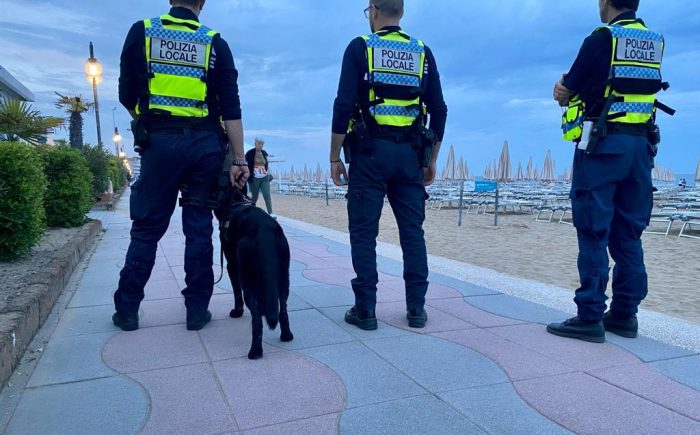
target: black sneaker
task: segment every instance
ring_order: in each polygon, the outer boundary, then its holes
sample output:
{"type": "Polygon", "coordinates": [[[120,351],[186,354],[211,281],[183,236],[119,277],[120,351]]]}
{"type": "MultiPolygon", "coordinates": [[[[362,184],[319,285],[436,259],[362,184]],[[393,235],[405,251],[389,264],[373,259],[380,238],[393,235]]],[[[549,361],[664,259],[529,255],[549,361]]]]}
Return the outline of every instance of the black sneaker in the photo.
{"type": "Polygon", "coordinates": [[[136,331],[139,327],[139,318],[138,313],[130,314],[122,313],[117,311],[112,315],[113,324],[119,328],[124,331],[136,331]]]}
{"type": "Polygon", "coordinates": [[[636,315],[622,315],[611,310],[606,313],[603,321],[605,330],[617,335],[628,338],[636,338],[638,334],[638,321],[636,315]]]}
{"type": "Polygon", "coordinates": [[[409,327],[414,328],[424,328],[426,324],[427,320],[427,313],[423,307],[419,309],[407,309],[407,318],[409,327]]]}
{"type": "Polygon", "coordinates": [[[187,312],[187,330],[194,331],[201,330],[204,326],[210,322],[212,315],[210,311],[206,310],[207,311],[200,311],[196,312],[190,311],[187,312]]]}
{"type": "Polygon", "coordinates": [[[547,331],[552,334],[562,337],[578,339],[589,342],[596,343],[605,343],[605,329],[602,321],[587,322],[582,320],[577,316],[560,323],[553,323],[547,326],[547,331]]]}
{"type": "Polygon", "coordinates": [[[345,313],[345,321],[349,324],[354,325],[363,330],[369,331],[377,329],[377,321],[374,310],[360,310],[355,308],[357,307],[353,307],[345,313]]]}

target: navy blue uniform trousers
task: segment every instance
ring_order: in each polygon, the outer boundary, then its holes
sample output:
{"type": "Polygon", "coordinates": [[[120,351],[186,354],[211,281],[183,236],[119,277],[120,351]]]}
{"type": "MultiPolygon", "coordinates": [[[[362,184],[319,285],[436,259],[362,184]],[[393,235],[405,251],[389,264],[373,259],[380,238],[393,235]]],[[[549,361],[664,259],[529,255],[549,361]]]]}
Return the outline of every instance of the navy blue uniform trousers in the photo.
{"type": "Polygon", "coordinates": [[[388,199],[398,224],[401,247],[403,254],[407,309],[423,308],[428,285],[428,274],[427,255],[423,227],[425,216],[425,203],[427,196],[424,185],[423,172],[416,153],[408,143],[397,143],[389,140],[375,139],[373,154],[353,152],[349,174],[348,201],[349,231],[353,266],[357,276],[352,282],[357,309],[375,309],[378,278],[376,255],[376,242],[385,195],[388,199]]]}
{"type": "Polygon", "coordinates": [[[618,134],[612,134],[599,143],[593,155],[581,150],[576,150],[571,194],[574,224],[577,230],[579,247],[578,266],[581,286],[576,291],[575,300],[580,318],[587,321],[597,321],[603,318],[607,302],[606,290],[609,279],[609,263],[608,250],[615,263],[612,282],[612,310],[624,315],[636,315],[638,306],[647,295],[648,287],[641,237],[643,232],[649,224],[653,203],[653,189],[651,176],[653,157],[646,137],[618,134]]]}
{"type": "MultiPolygon", "coordinates": [[[[113,297],[117,312],[136,313],[144,296],[144,288],[151,274],[155,262],[157,245],[169,226],[170,219],[176,207],[180,185],[187,185],[191,194],[206,198],[215,186],[222,167],[223,154],[221,141],[214,132],[185,129],[181,130],[155,131],[151,136],[151,144],[142,154],[140,178],[131,187],[130,211],[132,222],[131,239],[124,266],[120,274],[119,286],[113,297]]],[[[202,311],[207,309],[213,290],[214,277],[213,273],[212,210],[185,205],[182,210],[183,232],[186,238],[185,257],[186,287],[182,292],[188,310],[202,311]]]]}

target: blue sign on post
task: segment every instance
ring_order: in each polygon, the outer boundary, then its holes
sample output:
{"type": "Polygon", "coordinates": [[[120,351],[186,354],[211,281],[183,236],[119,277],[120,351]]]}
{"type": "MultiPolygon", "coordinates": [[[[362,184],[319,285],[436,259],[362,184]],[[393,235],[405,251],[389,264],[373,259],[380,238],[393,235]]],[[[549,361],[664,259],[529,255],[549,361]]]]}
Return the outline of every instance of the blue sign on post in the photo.
{"type": "Polygon", "coordinates": [[[494,181],[475,181],[475,192],[487,192],[496,191],[498,188],[498,183],[494,181]]]}

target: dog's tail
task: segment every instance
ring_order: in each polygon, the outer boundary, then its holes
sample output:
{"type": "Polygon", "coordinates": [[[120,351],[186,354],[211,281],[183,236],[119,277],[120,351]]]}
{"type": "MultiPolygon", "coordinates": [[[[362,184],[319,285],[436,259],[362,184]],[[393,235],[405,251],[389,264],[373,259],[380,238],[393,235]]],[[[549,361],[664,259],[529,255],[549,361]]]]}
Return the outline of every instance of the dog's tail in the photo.
{"type": "MultiPolygon", "coordinates": [[[[263,268],[262,281],[264,290],[264,305],[263,310],[267,325],[272,331],[277,327],[279,320],[279,284],[278,277],[280,273],[280,262],[276,250],[269,258],[261,258],[260,261],[265,265],[263,268]]],[[[277,244],[273,239],[270,243],[277,244]]]]}

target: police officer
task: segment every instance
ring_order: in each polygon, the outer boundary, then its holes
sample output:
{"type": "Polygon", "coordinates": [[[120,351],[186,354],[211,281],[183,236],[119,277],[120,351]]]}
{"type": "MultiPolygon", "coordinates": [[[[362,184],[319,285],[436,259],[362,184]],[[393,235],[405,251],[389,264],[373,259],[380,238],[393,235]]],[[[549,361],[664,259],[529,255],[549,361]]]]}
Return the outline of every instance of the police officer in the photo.
{"type": "Polygon", "coordinates": [[[585,41],[570,71],[554,87],[554,98],[563,107],[568,107],[563,126],[565,139],[577,141],[571,195],[574,224],[577,230],[579,245],[578,266],[581,282],[574,299],[578,309],[578,316],[563,322],[549,325],[546,330],[555,335],[599,343],[605,342],[605,330],[629,338],[637,337],[638,324],[636,316],[639,304],[647,295],[647,275],[644,263],[641,236],[649,222],[653,205],[651,172],[659,136],[654,122],[657,108],[672,112],[656,100],[656,94],[668,86],[661,80],[661,65],[665,42],[661,35],[648,29],[642,20],[635,17],[640,0],[599,0],[601,21],[608,24],[596,30],[585,41]],[[606,292],[609,276],[608,250],[615,262],[612,287],[612,302],[606,314],[606,292]]]}
{"type": "Polygon", "coordinates": [[[132,187],[130,210],[132,222],[131,240],[114,299],[116,312],[113,316],[113,323],[124,331],[137,330],[139,306],[144,297],[144,289],[155,262],[157,244],[166,231],[175,208],[179,190],[186,186],[183,196],[183,230],[186,240],[184,264],[186,288],[182,292],[187,310],[187,330],[199,330],[211,320],[208,306],[213,290],[212,211],[205,203],[215,186],[222,167],[226,141],[232,145],[233,163],[230,169],[231,182],[243,188],[249,174],[243,151],[243,134],[236,71],[230,48],[218,33],[199,22],[198,18],[206,0],[170,0],[172,8],[168,14],[137,22],[130,30],[122,52],[119,91],[120,101],[136,121],[133,128],[142,159],[140,177],[132,187]],[[221,126],[221,118],[225,124],[227,139],[221,126]]]}
{"type": "Polygon", "coordinates": [[[384,199],[387,195],[397,221],[404,258],[404,274],[408,324],[418,329],[425,326],[427,316],[424,306],[428,283],[428,270],[426,248],[422,226],[425,218],[426,185],[433,183],[436,172],[436,162],[445,126],[447,113],[436,63],[431,50],[421,41],[408,35],[399,25],[404,9],[404,0],[371,0],[365,11],[373,34],[356,38],[348,46],[344,56],[338,93],[334,106],[330,159],[332,177],[336,185],[346,184],[348,177],[344,163],[340,159],[340,153],[351,123],[349,147],[351,161],[347,202],[353,265],[357,276],[352,282],[356,303],[345,315],[345,321],[365,330],[377,329],[375,310],[378,279],[376,259],[376,240],[384,199]],[[430,114],[430,131],[423,128],[426,112],[430,114]],[[436,140],[429,138],[433,132],[436,140]]]}

